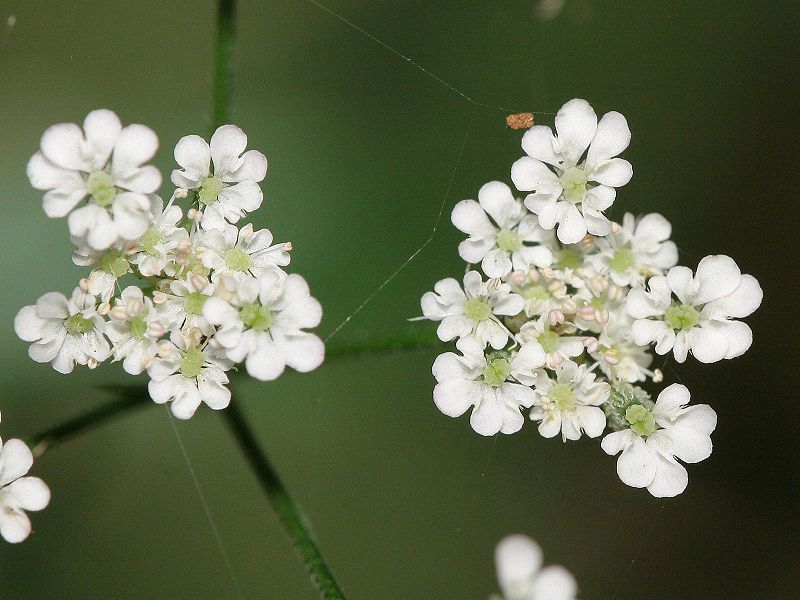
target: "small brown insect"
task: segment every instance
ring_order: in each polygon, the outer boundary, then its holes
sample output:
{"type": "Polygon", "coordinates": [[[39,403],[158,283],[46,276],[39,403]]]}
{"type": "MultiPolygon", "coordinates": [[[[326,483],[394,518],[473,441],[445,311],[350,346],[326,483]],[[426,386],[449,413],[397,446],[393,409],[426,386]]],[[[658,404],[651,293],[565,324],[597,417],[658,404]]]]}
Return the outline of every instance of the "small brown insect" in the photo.
{"type": "Polygon", "coordinates": [[[534,115],[531,113],[519,113],[507,116],[506,121],[508,127],[515,130],[524,129],[528,129],[534,125],[534,115]]]}

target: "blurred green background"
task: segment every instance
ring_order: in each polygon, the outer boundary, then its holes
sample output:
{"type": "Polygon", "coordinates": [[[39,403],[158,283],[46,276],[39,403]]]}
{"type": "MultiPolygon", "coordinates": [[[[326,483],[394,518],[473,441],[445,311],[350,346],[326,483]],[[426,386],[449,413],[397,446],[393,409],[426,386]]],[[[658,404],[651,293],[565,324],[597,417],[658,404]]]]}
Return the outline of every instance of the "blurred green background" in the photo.
{"type": "MultiPolygon", "coordinates": [[[[584,599],[796,598],[799,577],[797,431],[798,424],[796,326],[797,261],[798,7],[796,2],[705,1],[637,2],[569,0],[554,18],[541,19],[538,1],[404,1],[328,0],[327,5],[483,104],[552,113],[570,97],[586,97],[600,113],[614,108],[627,116],[634,136],[627,155],[636,176],[620,193],[611,215],[659,211],[671,220],[684,265],[712,253],[727,253],[764,285],[765,303],[750,320],[756,340],[744,358],[705,366],[690,361],[665,377],[687,383],[696,402],[711,403],[720,416],[711,459],[690,467],[690,488],[677,499],[660,500],[619,483],[612,460],[592,440],[568,444],[540,438],[532,425],[511,437],[481,438],[465,422],[441,416],[432,404],[430,366],[438,350],[333,359],[311,375],[288,374],[273,384],[240,384],[235,396],[313,527],[321,547],[349,599],[482,599],[496,589],[492,551],[506,533],[525,532],[541,542],[548,562],[564,564],[577,576],[584,599]]],[[[474,108],[446,87],[307,1],[240,2],[233,118],[270,160],[263,207],[253,220],[294,244],[292,269],[306,277],[327,311],[319,332],[329,333],[429,236],[474,108]]],[[[104,107],[156,129],[163,144],[156,161],[166,175],[172,167],[171,148],[182,134],[208,131],[214,2],[1,1],[0,10],[0,114],[3,217],[0,222],[1,437],[25,437],[110,400],[97,386],[131,381],[116,364],[64,377],[29,360],[11,325],[17,309],[49,290],[70,291],[83,272],[70,263],[65,221],[47,220],[24,172],[43,130],[54,122],[81,121],[90,109],[104,107]]],[[[236,595],[164,409],[151,404],[45,454],[33,470],[53,488],[51,507],[33,515],[35,532],[22,546],[0,545],[0,598],[232,598],[236,595]]],[[[178,425],[245,598],[311,599],[317,596],[219,414],[202,408],[193,420],[178,425]]],[[[439,279],[461,271],[449,209],[490,179],[508,180],[509,164],[521,155],[518,133],[505,129],[503,111],[478,108],[446,201],[444,218],[433,243],[336,336],[341,340],[397,330],[419,312],[418,298],[439,279]]]]}

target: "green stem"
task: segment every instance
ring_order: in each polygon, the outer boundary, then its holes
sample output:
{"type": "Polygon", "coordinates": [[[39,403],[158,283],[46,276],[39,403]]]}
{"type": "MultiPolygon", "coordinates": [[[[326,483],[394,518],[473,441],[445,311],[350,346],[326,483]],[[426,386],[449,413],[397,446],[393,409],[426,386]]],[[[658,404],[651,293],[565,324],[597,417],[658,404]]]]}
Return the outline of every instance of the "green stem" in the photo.
{"type": "Polygon", "coordinates": [[[119,398],[80,415],[61,424],[36,434],[28,439],[27,443],[36,458],[41,456],[45,451],[135,408],[144,405],[149,398],[146,388],[131,386],[107,387],[105,388],[118,394],[119,398]]]}
{"type": "Polygon", "coordinates": [[[243,453],[247,458],[273,508],[290,536],[322,598],[326,600],[344,600],[344,596],[323,558],[315,541],[306,524],[306,520],[297,507],[277,473],[261,449],[252,431],[237,405],[232,403],[223,413],[243,453]]]}
{"type": "Polygon", "coordinates": [[[217,33],[214,56],[214,69],[212,93],[212,132],[219,126],[228,123],[233,84],[232,58],[236,32],[235,27],[236,0],[219,0],[217,11],[217,33]]]}

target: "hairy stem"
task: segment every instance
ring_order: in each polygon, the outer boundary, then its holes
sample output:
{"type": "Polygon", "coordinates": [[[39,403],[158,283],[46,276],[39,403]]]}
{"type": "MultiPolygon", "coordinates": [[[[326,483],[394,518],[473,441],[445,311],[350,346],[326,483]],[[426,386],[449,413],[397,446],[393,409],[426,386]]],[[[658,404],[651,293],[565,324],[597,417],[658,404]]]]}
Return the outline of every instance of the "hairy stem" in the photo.
{"type": "Polygon", "coordinates": [[[277,473],[261,449],[251,429],[247,423],[237,404],[231,404],[223,413],[243,453],[247,458],[272,506],[291,538],[322,598],[326,600],[344,600],[344,596],[320,552],[315,541],[306,524],[306,520],[297,507],[277,473]]]}

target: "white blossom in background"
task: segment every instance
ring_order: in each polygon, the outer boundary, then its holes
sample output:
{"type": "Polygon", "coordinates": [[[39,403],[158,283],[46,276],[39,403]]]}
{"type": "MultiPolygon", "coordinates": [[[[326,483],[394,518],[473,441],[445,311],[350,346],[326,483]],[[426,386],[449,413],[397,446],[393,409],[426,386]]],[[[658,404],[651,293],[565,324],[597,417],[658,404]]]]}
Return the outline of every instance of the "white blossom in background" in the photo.
{"type": "Polygon", "coordinates": [[[539,374],[535,383],[533,407],[530,414],[530,418],[539,422],[539,433],[544,437],[554,437],[560,433],[563,440],[578,440],[583,432],[589,437],[599,437],[606,425],[606,416],[600,407],[608,398],[611,388],[607,382],[597,381],[595,375],[584,366],[580,366],[571,361],[563,361],[554,367],[555,379],[544,373],[539,374]]]}
{"type": "Polygon", "coordinates": [[[84,239],[91,248],[99,250],[108,248],[119,239],[132,240],[142,235],[148,227],[150,202],[148,195],[156,191],[161,183],[161,175],[155,167],[143,164],[152,159],[158,147],[158,138],[152,130],[142,125],[134,124],[123,128],[119,118],[110,110],[96,110],[87,115],[82,128],[72,123],[60,123],[47,129],[41,138],[41,149],[29,161],[27,171],[31,184],[37,189],[44,190],[43,207],[49,217],[68,217],[70,235],[84,239]]]}
{"type": "Polygon", "coordinates": [[[31,534],[31,522],[25,511],[41,511],[50,503],[50,490],[40,478],[26,476],[33,464],[33,456],[27,445],[19,439],[12,439],[3,443],[0,438],[0,534],[8,543],[18,543],[23,541],[31,534]]]}
{"type": "Polygon", "coordinates": [[[552,252],[545,246],[524,244],[541,242],[547,237],[538,224],[537,218],[529,213],[521,201],[515,199],[509,187],[501,182],[493,181],[482,186],[478,194],[478,201],[464,200],[458,203],[452,211],[451,220],[458,229],[468,234],[469,238],[459,244],[459,255],[468,263],[481,263],[482,270],[490,277],[503,277],[513,269],[522,269],[532,265],[539,267],[549,267],[553,259],[552,252]]]}
{"type": "Polygon", "coordinates": [[[470,271],[465,274],[463,290],[455,279],[450,278],[439,281],[434,287],[434,292],[428,292],[421,298],[421,305],[424,316],[429,319],[440,322],[437,332],[441,341],[449,341],[457,337],[473,336],[485,345],[489,344],[496,349],[501,349],[507,344],[510,335],[508,329],[500,320],[500,316],[517,314],[523,309],[523,301],[520,296],[511,292],[511,285],[494,280],[483,281],[478,271],[470,271]]]}
{"type": "Polygon", "coordinates": [[[188,242],[189,232],[179,225],[184,213],[179,206],[170,203],[165,209],[162,199],[153,195],[151,203],[151,212],[153,216],[148,228],[143,234],[135,247],[133,256],[129,258],[130,262],[137,265],[139,273],[146,277],[156,276],[160,275],[174,258],[173,253],[182,242],[188,242]]]}
{"type": "Polygon", "coordinates": [[[635,320],[632,327],[633,340],[640,345],[655,343],[655,352],[662,355],[672,350],[676,361],[684,362],[689,352],[700,362],[709,363],[741,356],[752,344],[752,332],[749,326],[735,319],[747,317],[761,305],[763,293],[756,279],[750,275],[743,275],[733,259],[724,255],[712,255],[701,260],[694,275],[689,268],[680,266],[671,268],[666,276],[653,277],[648,282],[648,289],[632,289],[627,295],[627,310],[635,320]]]}
{"type": "Polygon", "coordinates": [[[110,356],[110,345],[103,333],[105,328],[105,321],[98,311],[95,297],[80,288],[75,288],[70,299],[57,292],[49,292],[40,297],[36,304],[24,307],[17,313],[14,323],[15,331],[20,338],[31,343],[28,354],[35,362],[50,363],[55,370],[64,374],[72,372],[76,363],[94,368],[110,356]]]}
{"type": "Polygon", "coordinates": [[[526,206],[538,216],[539,224],[546,229],[552,229],[558,224],[557,237],[563,244],[576,244],[588,233],[603,236],[611,232],[611,223],[602,213],[614,203],[616,195],[615,188],[625,185],[631,179],[633,171],[629,162],[617,157],[630,143],[631,134],[624,116],[614,111],[607,113],[598,121],[595,112],[585,100],[575,99],[563,105],[555,117],[556,137],[548,126],[535,125],[525,133],[521,145],[527,155],[514,163],[511,170],[511,177],[518,190],[531,192],[525,199],[526,206]]]}
{"type": "Polygon", "coordinates": [[[441,412],[452,417],[460,416],[473,406],[470,418],[471,427],[478,433],[485,436],[493,435],[499,432],[510,434],[520,430],[524,422],[520,407],[530,408],[534,401],[534,393],[529,386],[537,370],[545,364],[545,354],[540,345],[536,342],[521,346],[517,353],[500,355],[488,361],[484,353],[484,345],[473,337],[464,337],[459,340],[456,345],[462,356],[450,352],[440,355],[434,362],[432,372],[438,383],[434,389],[434,402],[441,412]]]}
{"type": "Polygon", "coordinates": [[[543,556],[540,546],[526,535],[517,534],[506,537],[498,543],[495,552],[495,561],[498,581],[502,594],[493,596],[489,600],[575,600],[577,593],[577,582],[570,572],[562,566],[553,565],[542,568],[543,556]]]}
{"type": "Polygon", "coordinates": [[[203,229],[222,229],[225,222],[236,223],[246,214],[260,208],[264,194],[258,184],[265,178],[267,170],[267,158],[257,150],[246,150],[248,136],[236,125],[223,125],[214,132],[209,143],[198,135],[189,135],[180,139],[174,150],[175,159],[182,169],[172,170],[171,181],[180,188],[195,191],[201,206],[205,208],[200,224],[203,229]]]}
{"type": "Polygon", "coordinates": [[[602,449],[610,455],[621,454],[617,462],[617,469],[620,479],[627,485],[640,488],[645,487],[654,497],[673,497],[683,492],[688,484],[688,475],[686,470],[675,458],[689,464],[699,462],[709,457],[712,451],[711,434],[717,426],[717,415],[711,407],[705,404],[689,406],[690,394],[688,389],[680,384],[672,384],[659,394],[655,406],[650,409],[640,404],[632,404],[626,409],[625,416],[630,428],[608,434],[602,441],[602,449]]]}
{"type": "Polygon", "coordinates": [[[281,375],[287,365],[300,372],[308,372],[318,367],[324,361],[324,344],[317,336],[304,330],[318,325],[322,316],[322,307],[310,294],[307,283],[301,276],[294,274],[289,275],[277,270],[267,270],[257,278],[240,278],[226,277],[220,282],[215,296],[207,300],[203,307],[203,317],[218,329],[211,339],[221,347],[228,358],[235,362],[244,362],[248,373],[257,379],[272,380],[281,375]]]}

